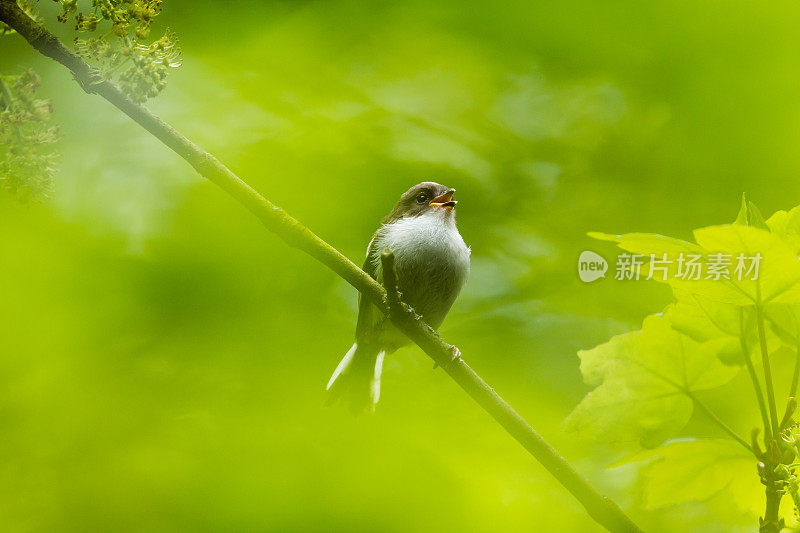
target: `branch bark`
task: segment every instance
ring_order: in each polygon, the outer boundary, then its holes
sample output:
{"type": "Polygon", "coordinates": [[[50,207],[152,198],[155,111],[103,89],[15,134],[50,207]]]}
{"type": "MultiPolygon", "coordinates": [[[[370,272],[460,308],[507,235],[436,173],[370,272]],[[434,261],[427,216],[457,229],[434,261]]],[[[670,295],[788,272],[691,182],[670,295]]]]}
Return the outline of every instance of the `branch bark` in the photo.
{"type": "Polygon", "coordinates": [[[784,522],[779,516],[780,504],[782,497],[781,491],[769,485],[766,489],[766,507],[764,517],[760,520],[759,533],[780,533],[784,528],[784,522]]]}
{"type": "Polygon", "coordinates": [[[37,50],[68,68],[82,88],[88,93],[98,94],[123,112],[184,159],[201,175],[220,187],[251,212],[270,230],[291,246],[306,252],[343,278],[377,306],[466,392],[527,450],[570,492],[575,496],[595,521],[614,532],[637,532],[641,531],[615,503],[597,491],[583,478],[508,404],[460,358],[453,359],[456,348],[442,340],[438,334],[405,306],[391,305],[384,288],[347,258],[277,206],[267,200],[214,157],[197,146],[146,108],[133,102],[112,81],[98,80],[91,66],[70,50],[55,36],[21,10],[15,0],[0,0],[0,19],[19,33],[37,50]]]}
{"type": "Polygon", "coordinates": [[[773,440],[767,442],[767,448],[758,464],[758,470],[761,481],[765,488],[766,502],[765,515],[759,519],[759,533],[779,533],[785,528],[784,520],[780,518],[780,504],[785,488],[785,480],[780,477],[776,469],[781,459],[781,452],[778,443],[773,440]]]}

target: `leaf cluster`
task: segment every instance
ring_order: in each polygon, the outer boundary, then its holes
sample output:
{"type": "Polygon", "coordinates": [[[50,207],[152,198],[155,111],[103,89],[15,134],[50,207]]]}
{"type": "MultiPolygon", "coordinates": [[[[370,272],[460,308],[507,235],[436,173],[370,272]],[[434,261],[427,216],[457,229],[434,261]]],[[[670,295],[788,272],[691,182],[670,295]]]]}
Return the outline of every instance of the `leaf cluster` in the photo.
{"type": "Polygon", "coordinates": [[[756,456],[762,484],[772,484],[779,492],[797,497],[796,459],[797,451],[793,417],[800,359],[796,359],[800,338],[800,207],[764,218],[757,207],[743,197],[741,210],[733,223],[695,229],[693,242],[654,234],[637,233],[620,235],[593,233],[591,237],[616,243],[622,250],[648,258],[686,254],[762,255],[758,279],[681,279],[673,274],[651,278],[672,288],[673,301],[661,312],[645,318],[641,330],[619,335],[592,349],[579,352],[584,380],[594,387],[564,421],[565,429],[605,442],[638,441],[642,447],[655,450],[630,457],[627,461],[644,463],[645,507],[708,499],[713,494],[727,490],[727,499],[753,511],[743,494],[753,495],[759,478],[753,475],[756,456]],[[751,399],[760,411],[764,450],[756,437],[760,429],[755,429],[750,440],[743,439],[702,401],[709,390],[722,388],[751,399]],[[699,439],[683,433],[694,412],[710,426],[715,425],[740,444],[719,444],[718,439],[699,439]],[[769,363],[788,354],[797,360],[788,391],[775,392],[769,363]],[[697,471],[724,469],[723,484],[696,483],[697,471]],[[746,369],[750,379],[733,380],[742,369],[746,369]],[[736,468],[737,482],[730,481],[733,464],[736,468]],[[786,410],[777,411],[777,403],[788,402],[786,410]],[[664,492],[667,485],[676,491],[669,497],[664,492]],[[680,436],[685,440],[666,442],[680,436]]]}

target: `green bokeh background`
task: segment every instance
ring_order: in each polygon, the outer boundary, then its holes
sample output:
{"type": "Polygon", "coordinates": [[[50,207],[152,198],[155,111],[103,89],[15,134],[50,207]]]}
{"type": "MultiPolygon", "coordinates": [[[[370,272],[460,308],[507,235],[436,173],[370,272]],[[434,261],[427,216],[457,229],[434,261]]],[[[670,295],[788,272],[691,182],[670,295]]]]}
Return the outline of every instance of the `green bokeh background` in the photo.
{"type": "MultiPolygon", "coordinates": [[[[651,231],[687,238],[695,227],[731,221],[743,190],[767,213],[800,204],[800,6],[795,2],[598,2],[583,0],[529,2],[207,2],[168,0],[157,24],[179,34],[185,60],[151,108],[359,264],[370,236],[402,191],[428,178],[457,188],[460,231],[474,252],[471,279],[440,331],[490,383],[588,478],[622,505],[647,531],[751,531],[756,517],[722,497],[657,509],[644,508],[635,467],[606,468],[637,448],[635,443],[598,444],[564,433],[559,424],[585,393],[575,352],[632,329],[670,300],[665,287],[607,279],[587,286],[576,278],[576,258],[585,249],[614,253],[584,236],[587,231],[651,231]]],[[[269,235],[254,218],[106,102],[82,92],[63,68],[38,55],[17,36],[0,40],[0,71],[10,74],[31,66],[43,77],[41,96],[52,98],[63,135],[61,169],[50,201],[22,206],[9,195],[0,196],[0,523],[9,531],[361,530],[378,531],[599,531],[574,499],[416,348],[405,348],[386,361],[382,400],[375,416],[353,417],[345,408],[324,408],[324,384],[353,339],[357,293],[324,267],[269,235]]],[[[757,422],[755,411],[723,393],[708,398],[742,434],[757,422]]],[[[56,26],[52,2],[41,3],[46,22],[68,40],[70,29],[56,26]]],[[[720,436],[695,420],[685,434],[720,436]]]]}

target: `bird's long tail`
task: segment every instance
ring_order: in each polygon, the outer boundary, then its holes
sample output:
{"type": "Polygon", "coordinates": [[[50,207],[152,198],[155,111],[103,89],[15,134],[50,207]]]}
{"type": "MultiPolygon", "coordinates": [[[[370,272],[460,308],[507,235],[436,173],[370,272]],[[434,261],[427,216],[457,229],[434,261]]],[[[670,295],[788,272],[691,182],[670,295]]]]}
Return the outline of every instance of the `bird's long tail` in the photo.
{"type": "Polygon", "coordinates": [[[357,413],[367,410],[373,412],[380,396],[380,390],[381,376],[385,351],[365,343],[360,346],[356,341],[345,355],[333,373],[327,385],[328,397],[329,404],[341,399],[345,401],[353,411],[357,413]]]}

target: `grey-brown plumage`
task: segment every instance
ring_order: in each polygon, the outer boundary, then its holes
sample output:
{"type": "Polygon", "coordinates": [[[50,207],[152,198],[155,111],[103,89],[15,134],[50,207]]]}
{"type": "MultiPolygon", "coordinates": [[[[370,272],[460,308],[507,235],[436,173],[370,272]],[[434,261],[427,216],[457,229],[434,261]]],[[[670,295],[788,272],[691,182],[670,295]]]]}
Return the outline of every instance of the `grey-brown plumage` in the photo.
{"type": "MultiPolygon", "coordinates": [[[[376,280],[382,283],[380,253],[387,248],[393,250],[401,299],[420,314],[431,327],[438,328],[458,295],[468,275],[470,251],[456,228],[454,190],[433,182],[423,182],[409,189],[385,218],[371,239],[363,269],[376,280]]],[[[385,355],[408,343],[408,339],[384,318],[380,310],[359,296],[359,311],[355,342],[335,370],[328,384],[331,399],[345,397],[354,410],[373,409],[380,395],[380,376],[385,355]]]]}

